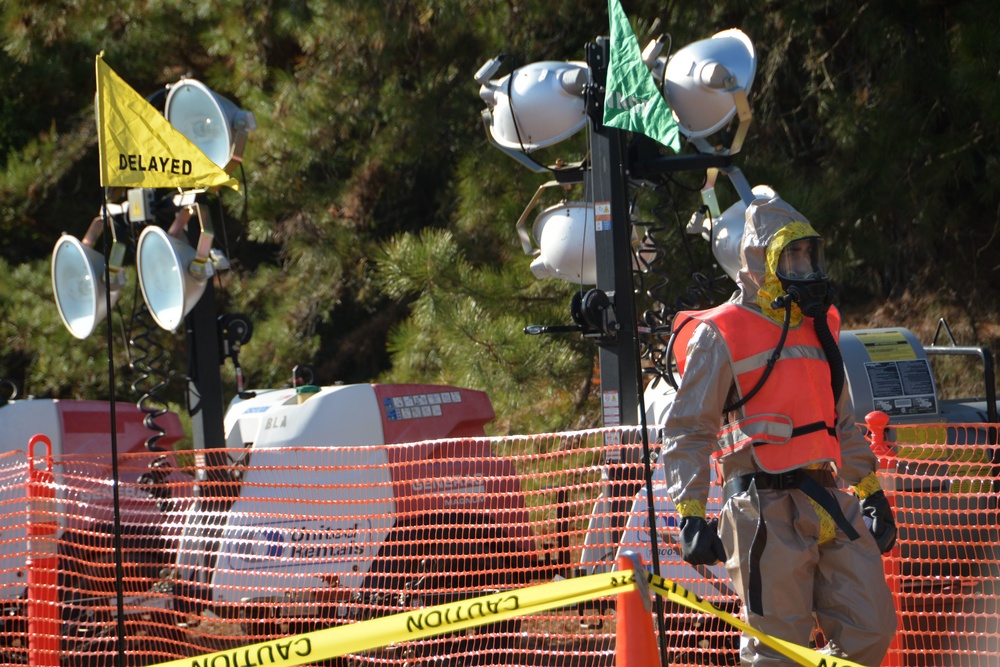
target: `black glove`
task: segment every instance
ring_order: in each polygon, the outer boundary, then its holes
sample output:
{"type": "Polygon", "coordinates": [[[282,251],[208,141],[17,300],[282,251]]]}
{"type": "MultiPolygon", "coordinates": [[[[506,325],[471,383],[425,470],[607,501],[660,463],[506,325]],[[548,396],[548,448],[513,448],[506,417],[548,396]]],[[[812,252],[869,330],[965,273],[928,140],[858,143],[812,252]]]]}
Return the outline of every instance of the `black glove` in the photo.
{"type": "Polygon", "coordinates": [[[897,535],[897,529],[892,509],[883,491],[880,490],[860,501],[864,521],[869,531],[874,538],[881,553],[885,553],[892,549],[896,541],[897,535]]]}
{"type": "Polygon", "coordinates": [[[679,542],[684,560],[693,565],[712,565],[719,561],[725,561],[727,557],[720,537],[717,532],[717,520],[706,521],[703,517],[689,516],[682,518],[680,525],[679,542]]]}

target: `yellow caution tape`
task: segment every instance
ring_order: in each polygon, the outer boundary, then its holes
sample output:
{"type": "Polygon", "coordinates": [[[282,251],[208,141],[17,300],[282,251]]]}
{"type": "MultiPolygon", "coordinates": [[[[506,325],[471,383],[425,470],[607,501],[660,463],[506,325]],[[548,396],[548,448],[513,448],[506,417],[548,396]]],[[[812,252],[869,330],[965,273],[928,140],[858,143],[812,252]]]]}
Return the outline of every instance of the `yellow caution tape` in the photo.
{"type": "Polygon", "coordinates": [[[581,602],[633,590],[635,586],[631,571],[616,571],[538,585],[449,603],[273,640],[235,649],[162,663],[156,667],[289,667],[361,652],[395,643],[421,639],[572,605],[581,602]]]}
{"type": "MultiPolygon", "coordinates": [[[[634,591],[637,586],[633,570],[622,570],[547,583],[410,611],[388,616],[258,643],[238,648],[161,663],[153,667],[292,667],[382,647],[390,644],[422,639],[573,605],[594,599],[634,591]]],[[[864,667],[857,663],[825,655],[763,634],[671,581],[646,573],[651,588],[673,602],[712,615],[753,636],[804,667],[864,667]]]]}
{"type": "Polygon", "coordinates": [[[865,667],[859,663],[853,662],[844,658],[834,657],[764,634],[739,619],[716,607],[675,583],[658,576],[649,574],[650,588],[672,602],[715,616],[732,626],[738,628],[746,634],[751,635],[788,658],[805,667],[865,667]]]}

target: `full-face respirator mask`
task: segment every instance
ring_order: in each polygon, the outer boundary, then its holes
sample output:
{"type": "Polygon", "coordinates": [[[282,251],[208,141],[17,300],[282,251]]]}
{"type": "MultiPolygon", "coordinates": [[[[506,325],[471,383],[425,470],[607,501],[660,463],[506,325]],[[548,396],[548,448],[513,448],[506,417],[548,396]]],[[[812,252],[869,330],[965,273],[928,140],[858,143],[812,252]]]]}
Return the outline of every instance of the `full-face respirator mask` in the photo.
{"type": "MultiPolygon", "coordinates": [[[[839,400],[845,381],[842,355],[828,324],[826,315],[833,300],[834,290],[826,273],[823,251],[824,240],[820,237],[814,236],[797,239],[787,244],[780,254],[776,274],[789,299],[798,305],[803,315],[813,319],[816,333],[829,363],[831,378],[831,386],[835,403],[839,400]]],[[[786,313],[790,306],[786,301],[786,313]]]]}
{"type": "Polygon", "coordinates": [[[823,251],[824,240],[818,236],[798,239],[789,243],[781,252],[776,270],[776,274],[789,299],[798,305],[803,315],[812,318],[824,318],[833,300],[834,290],[826,273],[823,251]]]}

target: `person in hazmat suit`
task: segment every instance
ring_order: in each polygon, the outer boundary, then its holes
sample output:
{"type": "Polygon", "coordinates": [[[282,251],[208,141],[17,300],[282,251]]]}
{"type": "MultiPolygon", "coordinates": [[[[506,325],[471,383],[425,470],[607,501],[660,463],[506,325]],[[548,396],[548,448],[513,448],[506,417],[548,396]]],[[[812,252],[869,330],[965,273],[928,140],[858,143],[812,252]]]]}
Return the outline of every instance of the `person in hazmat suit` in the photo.
{"type": "MultiPolygon", "coordinates": [[[[803,215],[777,196],[756,199],[747,207],[737,291],[726,304],[705,311],[677,313],[672,344],[681,380],[665,418],[663,458],[668,491],[681,517],[679,542],[684,560],[699,566],[724,561],[750,626],[769,635],[806,647],[817,622],[826,640],[824,651],[872,667],[880,664],[896,630],[896,615],[880,557],[895,544],[896,528],[892,511],[876,477],[877,461],[855,420],[838,343],[840,320],[824,265],[822,239],[803,215]],[[712,465],[723,488],[724,505],[717,522],[705,520],[712,465]],[[852,489],[838,488],[838,478],[852,489]]],[[[757,667],[795,664],[751,635],[741,640],[741,663],[757,667]]]]}

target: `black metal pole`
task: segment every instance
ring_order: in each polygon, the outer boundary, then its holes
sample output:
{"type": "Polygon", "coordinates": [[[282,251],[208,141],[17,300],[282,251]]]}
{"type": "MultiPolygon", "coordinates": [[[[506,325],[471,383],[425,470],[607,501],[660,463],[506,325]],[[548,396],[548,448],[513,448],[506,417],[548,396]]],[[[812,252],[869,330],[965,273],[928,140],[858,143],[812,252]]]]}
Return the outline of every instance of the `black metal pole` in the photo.
{"type": "MultiPolygon", "coordinates": [[[[641,448],[634,442],[621,442],[615,460],[614,450],[606,450],[613,542],[619,541],[635,497],[642,485],[646,481],[651,553],[655,573],[659,574],[658,549],[655,530],[655,508],[650,475],[648,438],[644,415],[640,415],[642,386],[638,324],[633,285],[632,232],[629,207],[628,156],[625,132],[603,125],[604,93],[610,59],[610,38],[602,37],[586,46],[586,55],[593,79],[593,98],[589,106],[593,128],[590,145],[592,165],[590,186],[595,216],[596,288],[608,295],[613,306],[616,324],[614,334],[598,339],[604,426],[641,425],[641,448]]],[[[668,666],[663,599],[656,595],[655,609],[660,638],[658,643],[661,666],[668,666]]]]}
{"type": "MultiPolygon", "coordinates": [[[[223,392],[220,366],[222,362],[219,351],[218,310],[212,279],[209,278],[204,293],[185,318],[186,345],[188,356],[188,406],[192,421],[192,437],[195,450],[225,447],[223,392]]],[[[187,234],[192,246],[196,247],[201,233],[197,216],[193,216],[188,224],[187,234]]],[[[211,216],[207,206],[201,205],[202,216],[211,216]]]]}
{"type": "Polygon", "coordinates": [[[115,663],[116,667],[125,667],[126,630],[124,602],[124,587],[123,534],[121,514],[120,481],[117,432],[115,373],[113,347],[113,329],[111,323],[112,309],[110,284],[111,242],[112,234],[111,227],[114,223],[108,211],[108,193],[106,189],[102,208],[104,255],[106,259],[104,272],[105,294],[105,311],[107,315],[106,338],[108,355],[110,449],[112,469],[113,523],[113,539],[115,574],[116,632],[116,646],[115,663]]]}
{"type": "Polygon", "coordinates": [[[192,438],[195,450],[224,448],[225,442],[223,422],[224,412],[217,325],[217,304],[212,283],[210,279],[203,295],[185,318],[189,373],[188,384],[188,406],[192,421],[192,438]]]}
{"type": "MultiPolygon", "coordinates": [[[[198,481],[210,483],[197,485],[196,492],[199,496],[225,496],[228,489],[218,488],[211,482],[226,482],[228,478],[225,467],[227,460],[225,456],[224,409],[218,324],[218,309],[213,283],[210,277],[201,297],[185,318],[186,343],[188,358],[188,385],[187,394],[188,408],[192,421],[192,438],[194,450],[204,454],[204,477],[198,481]]],[[[189,241],[196,246],[200,233],[197,216],[193,216],[187,230],[189,241]]],[[[207,208],[202,205],[202,215],[210,215],[207,208]]]]}
{"type": "Polygon", "coordinates": [[[618,129],[606,127],[598,119],[603,116],[603,95],[609,55],[609,39],[600,37],[596,42],[587,45],[587,58],[598,94],[591,104],[595,118],[591,141],[592,172],[590,185],[595,214],[596,287],[608,296],[613,306],[616,324],[615,331],[598,341],[604,426],[638,425],[638,360],[636,356],[637,321],[632,284],[631,226],[629,218],[626,145],[626,133],[618,129]]]}
{"type": "MultiPolygon", "coordinates": [[[[629,217],[626,142],[626,132],[603,125],[603,97],[609,59],[609,39],[599,38],[585,48],[594,84],[590,110],[592,117],[590,199],[593,203],[595,217],[596,288],[608,296],[613,308],[615,322],[613,330],[598,338],[603,426],[608,427],[639,424],[640,367],[636,310],[632,288],[631,223],[629,217]]],[[[606,450],[611,518],[611,537],[618,542],[635,495],[642,483],[642,450],[633,443],[619,442],[620,448],[606,450]]]]}

